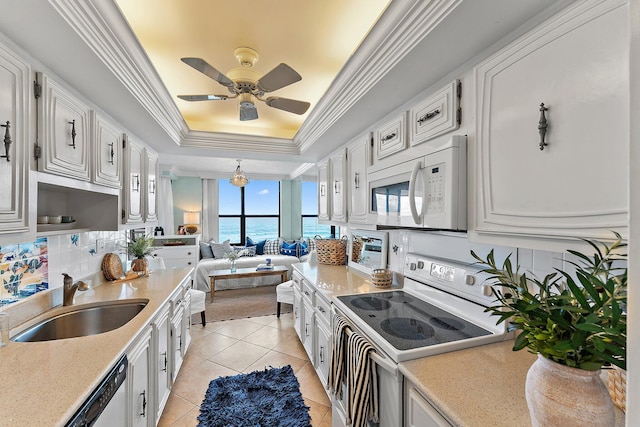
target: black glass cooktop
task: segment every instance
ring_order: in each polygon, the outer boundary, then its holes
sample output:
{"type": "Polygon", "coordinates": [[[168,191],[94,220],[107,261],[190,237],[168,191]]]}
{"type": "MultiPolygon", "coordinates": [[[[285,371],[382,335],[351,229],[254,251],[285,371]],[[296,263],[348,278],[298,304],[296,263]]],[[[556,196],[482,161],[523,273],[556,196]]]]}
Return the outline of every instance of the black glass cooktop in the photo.
{"type": "Polygon", "coordinates": [[[431,304],[402,291],[391,291],[359,295],[350,295],[336,297],[341,301],[356,315],[398,350],[406,350],[487,335],[492,333],[431,304]]]}

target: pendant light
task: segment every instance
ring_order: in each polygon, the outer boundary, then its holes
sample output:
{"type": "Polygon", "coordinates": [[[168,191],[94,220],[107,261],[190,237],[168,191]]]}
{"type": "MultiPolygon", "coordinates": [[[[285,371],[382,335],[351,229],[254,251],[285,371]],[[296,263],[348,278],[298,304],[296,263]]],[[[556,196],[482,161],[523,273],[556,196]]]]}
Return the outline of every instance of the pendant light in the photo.
{"type": "Polygon", "coordinates": [[[238,165],[233,175],[230,179],[231,184],[239,187],[243,187],[249,183],[249,180],[244,174],[240,167],[240,164],[241,160],[237,158],[238,165]]]}

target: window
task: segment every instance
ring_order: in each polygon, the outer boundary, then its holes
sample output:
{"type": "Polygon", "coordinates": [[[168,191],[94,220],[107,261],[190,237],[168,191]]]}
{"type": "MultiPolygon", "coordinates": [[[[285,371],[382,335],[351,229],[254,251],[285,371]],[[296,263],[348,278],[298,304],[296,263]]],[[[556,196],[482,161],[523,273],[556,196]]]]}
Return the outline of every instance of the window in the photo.
{"type": "Polygon", "coordinates": [[[247,236],[256,241],[268,238],[275,238],[279,236],[280,212],[280,188],[279,181],[263,180],[253,180],[244,187],[237,187],[224,180],[219,180],[219,242],[229,239],[232,244],[244,244],[247,236]]]}
{"type": "Polygon", "coordinates": [[[325,237],[339,233],[335,226],[320,224],[318,224],[318,187],[316,181],[302,181],[302,234],[303,238],[312,238],[317,235],[325,237]]]}

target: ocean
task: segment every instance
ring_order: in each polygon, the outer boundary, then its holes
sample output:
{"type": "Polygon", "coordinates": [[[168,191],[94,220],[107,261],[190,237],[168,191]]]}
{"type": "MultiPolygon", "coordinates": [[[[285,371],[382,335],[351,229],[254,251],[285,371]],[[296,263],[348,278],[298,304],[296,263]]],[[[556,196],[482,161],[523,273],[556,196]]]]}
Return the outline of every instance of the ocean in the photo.
{"type": "MultiPolygon", "coordinates": [[[[267,239],[274,239],[279,236],[278,229],[278,218],[246,218],[246,236],[250,237],[253,241],[259,241],[267,239]]],[[[241,244],[240,239],[240,218],[219,218],[219,236],[218,241],[222,242],[229,239],[232,244],[241,244]]],[[[317,218],[304,217],[303,220],[303,230],[302,237],[307,238],[313,238],[316,234],[325,237],[330,234],[331,225],[318,224],[317,218]]]]}

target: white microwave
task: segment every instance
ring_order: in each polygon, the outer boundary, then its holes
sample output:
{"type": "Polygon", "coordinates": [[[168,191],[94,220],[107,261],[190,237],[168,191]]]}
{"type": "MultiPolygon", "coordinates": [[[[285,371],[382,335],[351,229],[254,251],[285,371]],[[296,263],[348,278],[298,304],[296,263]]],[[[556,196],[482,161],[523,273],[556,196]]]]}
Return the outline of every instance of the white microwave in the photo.
{"type": "Polygon", "coordinates": [[[369,223],[378,225],[448,230],[467,230],[467,183],[466,136],[455,135],[449,142],[433,152],[419,158],[373,172],[368,175],[369,204],[368,215],[369,223]]]}

